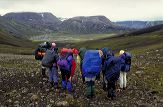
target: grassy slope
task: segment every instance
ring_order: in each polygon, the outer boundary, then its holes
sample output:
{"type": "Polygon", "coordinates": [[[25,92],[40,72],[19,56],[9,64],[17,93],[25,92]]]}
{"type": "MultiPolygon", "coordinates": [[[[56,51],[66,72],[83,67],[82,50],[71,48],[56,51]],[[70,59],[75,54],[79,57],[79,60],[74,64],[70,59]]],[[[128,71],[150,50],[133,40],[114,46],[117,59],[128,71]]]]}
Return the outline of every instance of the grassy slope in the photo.
{"type": "Polygon", "coordinates": [[[67,42],[65,43],[75,43],[91,40],[97,40],[102,38],[111,37],[117,34],[117,32],[105,34],[73,34],[61,32],[57,33],[45,34],[43,35],[33,36],[29,39],[35,41],[42,41],[40,40],[45,41],[53,41],[63,43],[67,42]]]}
{"type": "Polygon", "coordinates": [[[88,100],[85,96],[85,85],[82,84],[81,76],[79,70],[77,70],[73,79],[74,83],[74,87],[75,91],[68,95],[66,91],[58,90],[53,90],[55,89],[48,86],[48,78],[42,79],[40,76],[40,61],[35,61],[33,55],[20,55],[0,54],[0,68],[1,72],[0,76],[1,76],[3,80],[3,84],[1,81],[0,87],[2,87],[0,98],[1,99],[0,104],[8,106],[14,106],[14,102],[19,101],[21,106],[29,106],[31,103],[32,95],[38,95],[38,106],[56,106],[57,102],[65,101],[72,106],[83,106],[81,107],[90,106],[100,107],[103,106],[126,106],[124,107],[131,106],[156,107],[162,107],[162,102],[160,102],[163,97],[163,76],[162,69],[163,56],[162,58],[163,52],[163,46],[162,42],[156,42],[158,41],[162,41],[162,37],[157,33],[153,34],[148,34],[141,36],[127,37],[115,38],[109,39],[104,42],[104,40],[100,40],[100,42],[96,41],[89,42],[76,44],[77,46],[86,45],[89,47],[103,47],[103,43],[106,46],[110,46],[112,42],[113,44],[112,48],[116,50],[121,49],[117,44],[121,44],[121,48],[127,48],[130,51],[132,51],[133,56],[131,72],[128,73],[127,78],[128,81],[127,86],[128,86],[126,90],[121,92],[117,94],[116,100],[112,101],[105,98],[107,93],[102,90],[101,82],[96,81],[96,96],[93,100],[88,100]],[[131,41],[135,43],[132,44],[125,44],[131,41]],[[149,41],[146,44],[145,39],[149,41]],[[148,46],[150,49],[146,50],[148,46]]]}
{"type": "MultiPolygon", "coordinates": [[[[25,96],[25,100],[21,98],[20,102],[24,105],[29,103],[30,96],[28,90],[25,94],[23,91],[22,87],[25,87],[30,90],[30,92],[36,93],[41,96],[46,96],[45,100],[40,104],[45,103],[46,106],[46,103],[50,104],[49,100],[53,99],[55,101],[59,99],[68,101],[72,105],[88,106],[91,104],[98,106],[108,106],[108,103],[113,106],[117,105],[118,106],[126,106],[133,105],[138,106],[142,104],[147,104],[146,106],[151,103],[153,105],[157,104],[162,97],[163,99],[163,74],[162,69],[163,69],[162,65],[163,59],[163,30],[143,34],[138,36],[133,36],[109,38],[102,39],[85,42],[70,44],[70,46],[72,45],[75,47],[81,47],[85,46],[91,48],[100,48],[105,46],[110,47],[117,52],[121,49],[125,49],[133,53],[133,61],[131,71],[128,75],[128,86],[127,90],[119,94],[116,100],[111,102],[105,99],[106,94],[101,88],[100,83],[96,84],[96,97],[95,101],[86,100],[84,95],[84,87],[81,87],[82,83],[77,71],[74,79],[76,79],[77,83],[80,83],[75,85],[76,90],[74,96],[79,94],[80,97],[69,98],[61,95],[63,93],[59,94],[53,90],[45,91],[50,88],[44,84],[45,81],[41,79],[40,75],[39,62],[34,60],[33,56],[24,56],[26,55],[20,56],[1,56],[1,66],[5,67],[6,70],[10,71],[9,73],[13,71],[15,75],[9,79],[7,78],[4,82],[7,84],[4,84],[3,89],[11,93],[10,96],[1,96],[3,103],[1,104],[10,104],[7,99],[12,99],[13,101],[17,100],[16,95],[11,92],[17,90],[19,91],[14,93],[24,93],[20,95],[25,96]],[[17,77],[17,80],[24,81],[23,83],[30,82],[26,84],[20,84],[18,81],[11,85],[11,81],[15,81],[15,77],[17,77]],[[7,88],[8,84],[9,83],[11,88],[7,88]],[[4,60],[2,59],[7,59],[8,57],[12,59],[4,60]],[[38,81],[44,81],[40,83],[38,85],[38,81]],[[41,88],[39,86],[44,86],[46,87],[41,88]],[[12,67],[14,69],[8,69],[12,67]]],[[[29,48],[24,48],[6,45],[0,46],[0,47],[4,47],[7,51],[21,53],[28,53],[33,51],[29,48]]],[[[59,45],[66,46],[63,43],[59,45]]],[[[5,75],[6,71],[2,69],[5,75]]],[[[23,42],[20,42],[20,46],[21,44],[23,42]]],[[[0,51],[1,53],[1,48],[0,51]]]]}
{"type": "MultiPolygon", "coordinates": [[[[127,37],[124,33],[123,37],[122,35],[117,36],[119,37],[107,38],[109,37],[102,39],[89,41],[83,42],[77,44],[73,44],[76,45],[78,47],[82,47],[95,48],[108,47],[109,47],[114,50],[126,49],[127,50],[133,51],[135,50],[139,52],[146,50],[160,48],[163,46],[163,30],[163,26],[160,27],[162,27],[160,30],[160,28],[155,30],[151,32],[151,28],[149,29],[145,29],[146,32],[144,34],[141,29],[141,31],[142,33],[138,35],[132,35],[132,32],[127,34],[127,37]],[[146,31],[149,30],[149,33],[146,31]]],[[[139,33],[141,32],[139,31],[138,31],[139,33]]],[[[135,32],[133,33],[135,34],[135,32]]]]}
{"type": "Polygon", "coordinates": [[[32,43],[31,41],[24,39],[17,38],[12,36],[10,36],[5,32],[1,30],[0,31],[0,53],[7,53],[22,54],[31,54],[34,49],[34,48],[36,45],[36,43],[32,43]]]}

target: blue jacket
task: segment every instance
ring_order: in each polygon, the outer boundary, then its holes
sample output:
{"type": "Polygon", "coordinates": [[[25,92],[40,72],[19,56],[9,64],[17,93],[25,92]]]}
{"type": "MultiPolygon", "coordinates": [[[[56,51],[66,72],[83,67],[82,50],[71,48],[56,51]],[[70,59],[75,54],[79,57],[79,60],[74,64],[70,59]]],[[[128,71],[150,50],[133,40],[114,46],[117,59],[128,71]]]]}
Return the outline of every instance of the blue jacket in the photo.
{"type": "Polygon", "coordinates": [[[127,52],[125,52],[125,53],[119,56],[125,63],[123,65],[121,69],[122,72],[129,72],[130,71],[131,63],[131,54],[127,52]],[[126,58],[129,58],[130,59],[129,63],[126,58]]]}
{"type": "Polygon", "coordinates": [[[110,52],[109,54],[109,49],[106,47],[102,48],[101,50],[103,53],[102,58],[101,56],[102,60],[102,70],[104,71],[105,70],[104,65],[105,62],[107,58],[111,56],[110,52]]]}
{"type": "Polygon", "coordinates": [[[124,64],[125,63],[124,60],[123,60],[119,57],[110,56],[105,62],[104,66],[105,68],[105,76],[107,80],[113,81],[117,81],[118,80],[121,69],[121,68],[124,64]]]}

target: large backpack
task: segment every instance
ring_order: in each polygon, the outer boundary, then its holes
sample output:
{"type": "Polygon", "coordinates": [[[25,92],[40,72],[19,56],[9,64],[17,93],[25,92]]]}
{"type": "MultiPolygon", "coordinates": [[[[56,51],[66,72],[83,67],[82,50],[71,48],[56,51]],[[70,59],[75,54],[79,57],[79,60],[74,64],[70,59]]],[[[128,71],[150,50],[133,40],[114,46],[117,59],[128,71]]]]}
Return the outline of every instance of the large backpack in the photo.
{"type": "Polygon", "coordinates": [[[56,51],[48,49],[45,54],[45,55],[42,60],[42,66],[47,67],[52,67],[53,65],[53,63],[57,62],[58,55],[56,51]]]}
{"type": "Polygon", "coordinates": [[[69,71],[71,77],[73,77],[74,74],[76,69],[76,63],[74,57],[73,59],[73,54],[71,53],[63,53],[65,54],[61,54],[60,57],[59,61],[56,63],[59,65],[60,69],[64,70],[69,71]]]}
{"type": "Polygon", "coordinates": [[[80,48],[79,50],[79,54],[81,61],[84,59],[85,52],[88,50],[85,48],[80,48]]]}
{"type": "Polygon", "coordinates": [[[109,53],[109,49],[106,47],[105,47],[100,50],[103,52],[102,59],[102,70],[104,70],[104,65],[105,61],[112,55],[109,53]]]}
{"type": "Polygon", "coordinates": [[[125,64],[131,65],[131,54],[128,52],[126,52],[124,53],[125,57],[125,64]]]}
{"type": "Polygon", "coordinates": [[[69,56],[70,58],[72,54],[68,53],[67,53],[63,55],[60,55],[60,60],[59,58],[58,64],[61,70],[62,69],[69,71],[71,70],[72,62],[70,62],[74,59],[71,60],[68,60],[69,56]]]}
{"type": "Polygon", "coordinates": [[[86,77],[90,77],[95,76],[99,74],[101,70],[101,65],[102,61],[98,50],[87,50],[84,56],[84,58],[82,62],[82,68],[83,76],[86,77]]]}
{"type": "Polygon", "coordinates": [[[128,52],[126,52],[124,53],[125,57],[125,67],[123,71],[127,71],[126,72],[130,71],[131,61],[131,57],[132,57],[130,53],[128,52]]]}
{"type": "Polygon", "coordinates": [[[50,48],[51,46],[49,42],[45,42],[47,43],[42,43],[38,45],[37,49],[35,51],[35,59],[38,60],[42,60],[45,54],[46,50],[50,48]]]}
{"type": "Polygon", "coordinates": [[[105,67],[106,73],[105,71],[105,76],[107,80],[115,81],[118,80],[121,69],[121,64],[122,66],[123,62],[121,58],[112,56],[113,57],[111,57],[108,59],[107,60],[105,63],[105,67]]]}
{"type": "Polygon", "coordinates": [[[69,53],[78,54],[78,50],[76,48],[70,49],[72,48],[62,48],[60,52],[61,53],[69,53]]]}

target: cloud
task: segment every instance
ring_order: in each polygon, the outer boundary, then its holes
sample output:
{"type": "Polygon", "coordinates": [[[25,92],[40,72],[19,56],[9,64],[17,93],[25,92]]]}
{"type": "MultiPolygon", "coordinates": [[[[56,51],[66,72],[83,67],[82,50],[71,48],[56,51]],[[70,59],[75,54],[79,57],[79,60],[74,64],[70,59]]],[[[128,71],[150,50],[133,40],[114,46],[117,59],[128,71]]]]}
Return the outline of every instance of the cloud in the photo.
{"type": "Polygon", "coordinates": [[[8,12],[20,12],[24,11],[43,12],[51,12],[58,17],[64,17],[68,18],[76,16],[83,16],[100,15],[104,15],[108,17],[110,19],[114,21],[119,20],[154,20],[158,18],[162,18],[163,20],[163,13],[162,15],[163,9],[163,0],[1,0],[0,3],[0,14],[4,14],[8,12]]]}

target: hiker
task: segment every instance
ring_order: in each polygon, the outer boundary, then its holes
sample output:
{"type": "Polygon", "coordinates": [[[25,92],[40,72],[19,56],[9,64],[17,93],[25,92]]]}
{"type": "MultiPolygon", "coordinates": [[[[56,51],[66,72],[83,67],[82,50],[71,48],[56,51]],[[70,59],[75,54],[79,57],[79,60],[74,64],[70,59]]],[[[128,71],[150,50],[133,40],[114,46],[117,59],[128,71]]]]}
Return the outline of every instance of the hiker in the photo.
{"type": "Polygon", "coordinates": [[[86,50],[88,50],[84,47],[83,47],[79,49],[79,52],[77,56],[77,63],[79,64],[80,70],[82,77],[83,84],[85,81],[85,79],[82,73],[82,64],[86,50]]]}
{"type": "Polygon", "coordinates": [[[126,89],[127,82],[126,75],[127,77],[127,72],[131,71],[130,70],[131,62],[131,54],[127,52],[123,51],[125,50],[120,50],[119,55],[120,53],[120,58],[122,58],[123,59],[125,63],[122,68],[120,74],[120,79],[119,77],[120,83],[120,88],[124,90],[126,89]]]}
{"type": "Polygon", "coordinates": [[[76,67],[76,63],[74,58],[73,55],[74,54],[78,54],[77,50],[73,49],[75,50],[71,49],[63,48],[62,50],[61,48],[60,57],[59,61],[57,63],[59,66],[61,72],[62,78],[62,89],[65,90],[67,89],[69,92],[72,92],[73,88],[72,83],[72,78],[75,72],[76,67]]]}
{"type": "MultiPolygon", "coordinates": [[[[98,75],[97,73],[96,80],[99,81],[100,81],[100,71],[98,75]]],[[[96,48],[96,50],[99,50],[99,48],[96,48]]]]}
{"type": "Polygon", "coordinates": [[[94,87],[96,76],[100,73],[101,69],[101,67],[102,59],[101,61],[102,51],[98,50],[87,50],[87,52],[86,50],[83,58],[81,64],[82,70],[81,68],[82,74],[82,79],[83,77],[85,81],[87,86],[86,93],[87,98],[93,98],[95,95],[95,85],[94,87]]]}
{"type": "Polygon", "coordinates": [[[107,97],[112,99],[113,101],[114,97],[116,97],[116,87],[117,81],[119,78],[121,68],[124,63],[122,59],[118,57],[110,56],[109,56],[104,63],[105,74],[104,78],[106,79],[107,83],[107,90],[108,92],[107,97]]]}
{"type": "MultiPolygon", "coordinates": [[[[51,44],[49,42],[45,42],[40,44],[39,44],[37,48],[37,50],[36,48],[34,55],[35,53],[35,59],[41,61],[43,58],[45,54],[46,50],[51,48],[51,44]]],[[[41,65],[41,73],[43,77],[46,77],[46,67],[45,67],[41,65]]]]}
{"type": "Polygon", "coordinates": [[[51,86],[53,87],[54,85],[54,88],[58,88],[58,71],[57,62],[59,59],[58,53],[57,52],[58,48],[57,48],[55,43],[54,42],[51,44],[51,48],[46,51],[45,55],[42,60],[42,64],[43,66],[48,68],[49,72],[48,70],[49,74],[49,81],[51,86]]]}
{"type": "Polygon", "coordinates": [[[102,68],[103,82],[103,90],[106,91],[107,90],[106,86],[107,88],[107,80],[105,78],[105,71],[104,64],[107,59],[112,56],[111,51],[110,53],[109,48],[105,47],[100,50],[103,52],[102,59],[102,68]]]}

